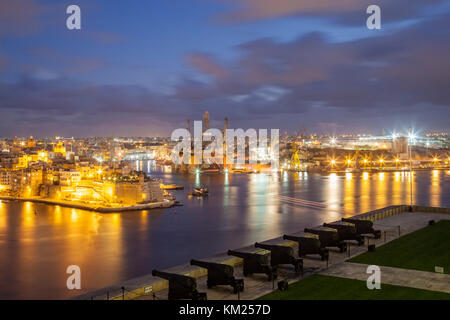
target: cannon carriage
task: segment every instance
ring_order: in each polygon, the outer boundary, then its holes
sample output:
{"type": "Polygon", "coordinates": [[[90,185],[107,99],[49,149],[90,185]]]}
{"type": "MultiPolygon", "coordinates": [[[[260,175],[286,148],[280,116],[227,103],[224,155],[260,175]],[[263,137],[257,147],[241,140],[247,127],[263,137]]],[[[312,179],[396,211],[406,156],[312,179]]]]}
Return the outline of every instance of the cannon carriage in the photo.
{"type": "Polygon", "coordinates": [[[202,293],[197,291],[197,283],[195,278],[188,276],[177,274],[153,270],[152,275],[165,279],[169,281],[169,290],[168,299],[171,300],[187,299],[196,300],[207,300],[207,296],[206,293],[202,293]]]}
{"type": "Polygon", "coordinates": [[[293,264],[296,273],[303,272],[303,260],[294,257],[294,249],[291,247],[279,245],[274,245],[264,244],[256,242],[254,247],[267,250],[271,252],[270,263],[272,267],[276,267],[283,264],[293,264]]]}
{"type": "Polygon", "coordinates": [[[235,251],[233,250],[229,250],[228,255],[236,256],[243,259],[243,272],[244,276],[248,276],[254,274],[262,273],[267,275],[269,281],[276,279],[278,275],[277,272],[277,268],[269,265],[269,260],[267,255],[263,255],[255,253],[235,251]]]}
{"type": "Polygon", "coordinates": [[[207,284],[208,288],[219,285],[229,285],[233,287],[233,292],[236,293],[244,291],[244,283],[243,279],[236,279],[234,276],[234,267],[224,264],[216,263],[212,262],[208,262],[197,260],[191,260],[190,263],[191,264],[208,270],[207,279],[207,284]]]}
{"type": "Polygon", "coordinates": [[[304,235],[300,236],[283,235],[283,240],[290,240],[298,243],[298,253],[299,257],[303,257],[307,255],[314,254],[319,254],[322,261],[328,260],[329,254],[328,249],[322,247],[321,243],[319,239],[319,236],[315,234],[305,233],[304,235]]]}
{"type": "Polygon", "coordinates": [[[320,243],[323,248],[328,247],[338,247],[341,253],[346,251],[347,249],[347,244],[341,239],[340,238],[339,234],[336,229],[324,227],[317,227],[315,228],[306,228],[305,227],[304,232],[315,234],[319,236],[320,243]]]}
{"type": "Polygon", "coordinates": [[[358,233],[356,228],[354,224],[353,223],[345,222],[335,222],[333,223],[324,223],[323,226],[326,227],[336,229],[339,235],[339,238],[344,241],[347,240],[354,240],[358,242],[358,245],[362,245],[364,243],[364,239],[362,235],[358,233]]]}
{"type": "Polygon", "coordinates": [[[373,222],[369,220],[356,219],[352,218],[342,218],[343,223],[344,222],[348,222],[354,224],[356,228],[356,232],[361,235],[364,234],[373,234],[376,240],[381,238],[381,231],[379,230],[375,230],[373,227],[373,222]]]}

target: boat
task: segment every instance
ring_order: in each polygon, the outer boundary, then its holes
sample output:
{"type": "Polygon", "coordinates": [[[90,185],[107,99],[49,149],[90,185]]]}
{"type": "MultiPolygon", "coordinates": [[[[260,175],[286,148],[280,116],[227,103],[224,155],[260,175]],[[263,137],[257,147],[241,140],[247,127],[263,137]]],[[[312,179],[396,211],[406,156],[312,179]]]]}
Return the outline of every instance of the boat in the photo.
{"type": "Polygon", "coordinates": [[[175,201],[174,204],[174,206],[183,206],[183,204],[179,201],[175,201]]]}
{"type": "Polygon", "coordinates": [[[190,193],[190,195],[197,196],[208,196],[209,192],[207,188],[205,187],[201,187],[199,188],[197,187],[192,190],[194,191],[190,193]]]}
{"type": "Polygon", "coordinates": [[[234,173],[242,173],[246,174],[255,173],[255,171],[253,170],[251,170],[243,168],[233,168],[232,171],[234,173]]]}
{"type": "Polygon", "coordinates": [[[174,184],[170,184],[168,185],[162,185],[161,188],[165,190],[184,190],[184,187],[183,186],[179,186],[174,184]]]}

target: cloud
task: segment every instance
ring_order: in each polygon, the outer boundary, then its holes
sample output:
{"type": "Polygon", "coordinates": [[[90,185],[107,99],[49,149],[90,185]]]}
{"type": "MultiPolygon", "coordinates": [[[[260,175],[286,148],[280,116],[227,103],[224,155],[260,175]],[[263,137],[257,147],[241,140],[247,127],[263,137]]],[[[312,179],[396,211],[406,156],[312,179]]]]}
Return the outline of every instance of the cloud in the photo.
{"type": "Polygon", "coordinates": [[[227,23],[235,23],[279,18],[291,16],[306,16],[325,17],[346,24],[354,24],[358,23],[363,25],[367,16],[365,11],[369,5],[376,4],[381,7],[383,20],[385,22],[408,18],[418,14],[424,9],[433,5],[444,3],[446,0],[398,0],[394,1],[388,0],[379,0],[375,2],[372,0],[322,0],[318,1],[304,0],[219,0],[220,2],[231,3],[232,7],[228,12],[220,14],[216,17],[219,21],[227,23]]]}
{"type": "MultiPolygon", "coordinates": [[[[351,112],[367,119],[405,115],[407,117],[414,113],[430,120],[438,113],[449,116],[450,106],[450,93],[447,89],[450,70],[448,31],[450,27],[450,14],[446,13],[433,20],[428,20],[390,34],[384,33],[380,36],[338,43],[330,41],[321,33],[312,33],[290,42],[282,42],[266,38],[242,44],[236,48],[241,51],[240,57],[232,63],[227,64],[226,73],[213,72],[208,68],[198,68],[210,76],[215,76],[212,82],[201,85],[186,81],[180,84],[177,89],[183,99],[209,100],[215,97],[214,102],[225,107],[226,101],[242,114],[263,117],[276,113],[289,115],[312,113],[321,110],[318,114],[325,118],[351,112]],[[267,92],[274,93],[266,88],[276,88],[281,93],[272,100],[267,98],[267,92]]],[[[208,56],[207,65],[215,66],[223,64],[212,56],[208,56]]]]}
{"type": "Polygon", "coordinates": [[[211,55],[206,54],[202,53],[193,53],[189,55],[188,60],[191,65],[205,74],[217,77],[221,77],[226,76],[227,72],[225,68],[219,65],[213,60],[211,55]]]}
{"type": "Polygon", "coordinates": [[[36,32],[41,26],[40,18],[45,10],[43,6],[34,0],[18,0],[10,1],[4,0],[6,1],[0,1],[0,36],[4,35],[11,36],[24,36],[36,32]]]}
{"type": "MultiPolygon", "coordinates": [[[[210,110],[213,125],[221,125],[221,121],[214,123],[215,119],[229,118],[234,127],[298,128],[301,123],[337,130],[352,128],[367,130],[382,127],[391,127],[396,123],[415,121],[434,129],[447,128],[450,115],[450,93],[448,86],[450,44],[448,40],[450,25],[450,14],[446,13],[393,32],[345,42],[333,42],[323,34],[314,32],[288,42],[281,42],[268,37],[237,45],[238,57],[225,63],[213,55],[206,53],[192,53],[187,62],[207,78],[185,76],[173,88],[173,94],[162,94],[137,85],[103,85],[74,80],[53,74],[45,68],[32,69],[16,83],[0,83],[0,135],[7,135],[91,135],[132,135],[169,134],[173,128],[184,127],[185,118],[199,119],[204,110],[210,110]]],[[[34,52],[44,56],[53,55],[52,51],[41,49],[34,52]]]]}
{"type": "Polygon", "coordinates": [[[16,83],[10,84],[4,83],[0,84],[0,113],[2,113],[0,134],[23,132],[30,135],[34,129],[37,133],[54,135],[59,130],[68,135],[79,135],[128,134],[143,132],[150,134],[155,134],[168,127],[167,122],[180,119],[180,109],[176,102],[168,100],[164,97],[142,86],[120,85],[99,85],[62,78],[52,79],[54,78],[32,77],[28,75],[23,77],[16,83]],[[169,103],[172,108],[167,108],[169,103]]]}

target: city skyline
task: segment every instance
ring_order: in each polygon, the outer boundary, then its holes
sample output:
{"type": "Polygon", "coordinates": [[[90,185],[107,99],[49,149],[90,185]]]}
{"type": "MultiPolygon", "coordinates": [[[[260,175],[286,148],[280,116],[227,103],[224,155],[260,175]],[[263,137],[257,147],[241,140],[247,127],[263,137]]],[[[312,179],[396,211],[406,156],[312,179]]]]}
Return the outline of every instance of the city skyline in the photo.
{"type": "Polygon", "coordinates": [[[450,19],[450,6],[445,1],[379,2],[382,9],[382,30],[368,30],[365,25],[367,1],[350,1],[343,7],[310,5],[305,1],[279,1],[276,7],[267,1],[207,1],[195,0],[188,3],[173,1],[150,4],[140,0],[132,5],[123,2],[77,1],[82,11],[82,30],[68,31],[65,25],[67,2],[21,0],[15,5],[0,3],[0,137],[29,136],[169,136],[172,129],[185,127],[186,118],[200,121],[204,110],[211,113],[211,127],[221,128],[226,116],[234,128],[276,128],[293,133],[305,127],[308,131],[326,134],[357,133],[379,134],[383,129],[402,131],[411,127],[426,132],[448,131],[450,97],[446,89],[450,67],[446,52],[449,52],[448,34],[450,19]]]}

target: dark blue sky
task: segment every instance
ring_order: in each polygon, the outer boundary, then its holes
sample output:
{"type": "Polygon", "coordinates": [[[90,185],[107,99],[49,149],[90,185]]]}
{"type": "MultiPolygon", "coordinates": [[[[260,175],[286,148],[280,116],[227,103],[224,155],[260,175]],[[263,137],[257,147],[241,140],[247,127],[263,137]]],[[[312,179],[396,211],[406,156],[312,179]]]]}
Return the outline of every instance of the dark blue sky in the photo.
{"type": "Polygon", "coordinates": [[[279,128],[283,131],[299,131],[303,125],[310,131],[333,134],[345,132],[378,133],[383,129],[400,131],[411,126],[423,131],[438,130],[448,131],[450,96],[448,88],[450,73],[450,0],[376,0],[315,1],[299,0],[232,0],[100,1],[0,0],[0,136],[51,135],[79,136],[102,135],[169,135],[174,128],[183,127],[186,117],[199,121],[204,110],[209,110],[214,126],[221,127],[224,116],[230,118],[230,127],[279,128]],[[71,4],[80,5],[82,12],[82,30],[69,31],[66,27],[66,7],[71,4]],[[365,23],[368,4],[379,4],[382,10],[382,30],[368,30],[365,23]]]}

